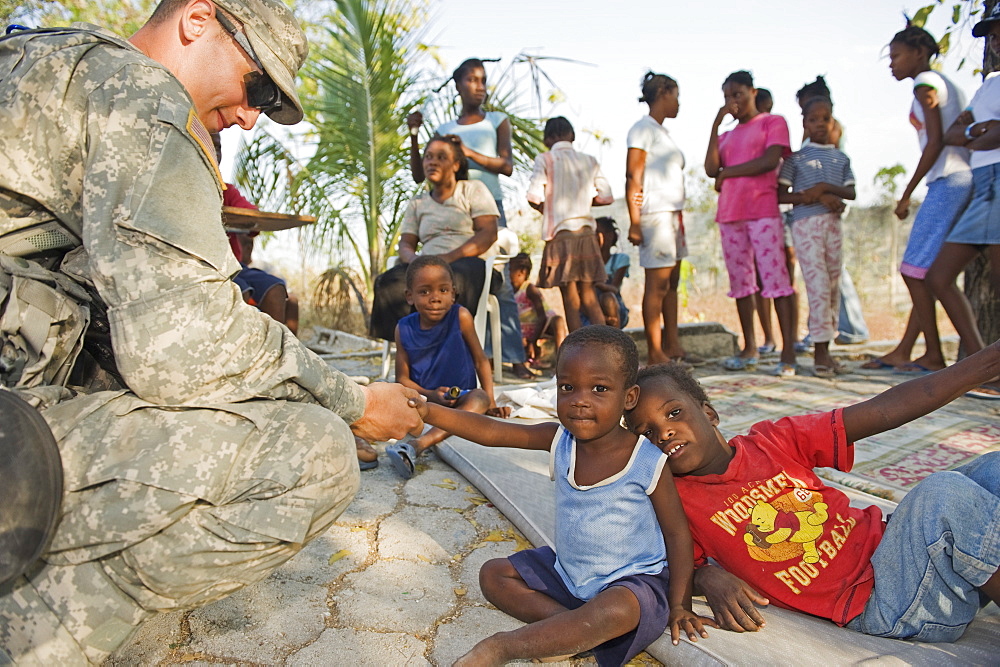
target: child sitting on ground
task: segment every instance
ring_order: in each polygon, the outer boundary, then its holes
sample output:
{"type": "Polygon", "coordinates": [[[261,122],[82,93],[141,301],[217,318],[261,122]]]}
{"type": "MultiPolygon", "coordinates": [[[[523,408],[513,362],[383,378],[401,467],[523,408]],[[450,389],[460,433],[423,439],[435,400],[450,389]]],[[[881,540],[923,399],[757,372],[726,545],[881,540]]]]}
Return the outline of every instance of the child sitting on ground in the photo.
{"type": "Polygon", "coordinates": [[[554,117],[546,122],[543,142],[549,150],[536,158],[527,193],[528,204],[543,214],[544,219],[542,236],[545,242],[537,285],[543,288],[560,287],[568,330],[572,331],[582,327],[581,314],[585,314],[591,323],[604,324],[604,318],[592,285],[605,280],[604,267],[594,233],[595,224],[591,206],[612,204],[613,200],[610,186],[594,157],[576,151],[573,147],[575,132],[570,122],[564,117],[554,117]]]}
{"type": "Polygon", "coordinates": [[[607,276],[606,280],[595,284],[606,324],[622,329],[628,324],[629,312],[625,305],[620,292],[623,281],[629,274],[630,257],[625,253],[612,253],[620,236],[614,218],[604,216],[596,218],[596,234],[607,276]]]}
{"type": "MultiPolygon", "coordinates": [[[[428,401],[460,410],[501,417],[509,416],[510,408],[498,408],[495,401],[491,369],[475,331],[473,317],[467,309],[455,302],[454,276],[450,265],[438,256],[422,255],[412,261],[406,271],[406,301],[417,311],[401,319],[395,329],[396,354],[395,371],[396,381],[421,393],[428,401]],[[476,387],[477,376],[481,388],[476,387]]],[[[407,479],[414,476],[416,457],[450,435],[441,429],[431,429],[416,439],[408,437],[387,447],[386,454],[400,475],[407,479]]]]}
{"type": "Polygon", "coordinates": [[[508,266],[514,297],[518,307],[523,342],[528,366],[536,369],[546,367],[541,360],[541,349],[539,342],[541,338],[548,337],[554,340],[557,350],[568,333],[564,318],[553,311],[546,303],[540,290],[528,280],[533,266],[530,257],[525,253],[520,253],[511,259],[508,266]]]}
{"type": "Polygon", "coordinates": [[[848,157],[833,145],[831,138],[834,129],[833,108],[829,98],[814,97],[802,106],[803,125],[810,141],[784,162],[779,175],[779,203],[793,205],[791,216],[794,245],[806,286],[809,305],[809,334],[814,345],[814,374],[819,377],[830,378],[844,370],[833,360],[828,347],[837,336],[841,297],[839,289],[842,269],[842,245],[841,214],[844,199],[855,199],[855,180],[848,157]]]}
{"type": "Polygon", "coordinates": [[[560,423],[513,424],[428,404],[419,408],[424,421],[483,445],[550,451],[550,475],[555,482],[556,510],[555,550],[545,546],[484,563],[479,576],[484,596],[500,609],[530,625],[486,638],[455,665],[498,665],[510,660],[559,656],[593,649],[599,665],[623,665],[657,638],[669,623],[674,645],[684,631],[692,641],[707,636],[702,624],[715,626],[714,621],[694,615],[691,606],[692,544],[686,521],[662,453],[645,438],[638,438],[621,427],[621,411],[636,404],[638,355],[633,339],[621,331],[601,324],[580,329],[568,335],[557,355],[557,412],[560,423]]]}
{"type": "Polygon", "coordinates": [[[867,401],[829,412],[758,423],[747,434],[726,441],[718,428],[720,418],[700,386],[684,368],[672,365],[649,366],[639,374],[640,397],[626,417],[630,430],[645,437],[665,451],[695,540],[698,568],[694,579],[724,629],[757,631],[765,622],[754,605],[770,603],[825,618],[866,634],[935,642],[956,641],[986,601],[1000,602],[1000,452],[987,453],[954,470],[934,473],[919,483],[901,500],[887,524],[879,507],[853,508],[846,493],[826,485],[813,471],[818,466],[850,471],[854,461],[855,441],[896,428],[941,407],[1000,373],[1000,341],[947,369],[898,385],[867,401]],[[716,559],[718,566],[705,564],[706,557],[716,559]]]}

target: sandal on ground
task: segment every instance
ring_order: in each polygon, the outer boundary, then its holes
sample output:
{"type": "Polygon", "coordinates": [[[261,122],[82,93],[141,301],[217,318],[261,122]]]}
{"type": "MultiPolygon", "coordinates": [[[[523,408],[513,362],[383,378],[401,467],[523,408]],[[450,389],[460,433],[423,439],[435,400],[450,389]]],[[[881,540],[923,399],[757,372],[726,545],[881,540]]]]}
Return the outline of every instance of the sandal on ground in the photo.
{"type": "Polygon", "coordinates": [[[722,367],[726,370],[732,371],[755,370],[758,364],[758,357],[742,357],[737,355],[728,358],[721,362],[722,367]]]}
{"type": "Polygon", "coordinates": [[[387,456],[400,476],[406,479],[412,478],[415,472],[415,463],[417,455],[415,450],[409,439],[405,439],[387,446],[385,451],[387,456]]]}
{"type": "Polygon", "coordinates": [[[861,364],[860,368],[866,370],[894,370],[894,365],[887,362],[880,358],[873,358],[861,364]]]}
{"type": "Polygon", "coordinates": [[[965,396],[986,400],[1000,400],[1000,387],[989,384],[985,384],[965,393],[965,396]]]}
{"type": "Polygon", "coordinates": [[[814,366],[814,376],[826,379],[832,378],[838,375],[847,374],[851,372],[848,369],[840,364],[835,363],[831,365],[818,364],[814,366]]]}
{"type": "Polygon", "coordinates": [[[687,353],[680,359],[685,363],[693,367],[699,367],[704,365],[709,362],[700,356],[693,353],[687,353]]]}
{"type": "Polygon", "coordinates": [[[509,372],[519,379],[524,380],[530,380],[535,378],[536,376],[528,367],[523,364],[513,364],[509,372]]]}
{"type": "Polygon", "coordinates": [[[898,374],[917,375],[924,375],[935,371],[927,367],[915,362],[910,362],[894,368],[894,372],[898,374]]]}
{"type": "Polygon", "coordinates": [[[778,377],[794,377],[797,373],[797,369],[795,364],[790,364],[780,361],[772,371],[771,374],[778,377]]]}
{"type": "Polygon", "coordinates": [[[775,343],[767,343],[758,347],[758,352],[761,354],[770,354],[775,352],[776,348],[775,343]]]}

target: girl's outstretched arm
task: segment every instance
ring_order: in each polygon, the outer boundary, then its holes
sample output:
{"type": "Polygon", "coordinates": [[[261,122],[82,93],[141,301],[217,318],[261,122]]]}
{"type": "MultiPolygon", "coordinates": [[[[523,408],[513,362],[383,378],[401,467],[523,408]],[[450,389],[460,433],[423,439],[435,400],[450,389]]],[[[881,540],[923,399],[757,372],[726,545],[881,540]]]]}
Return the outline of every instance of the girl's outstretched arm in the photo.
{"type": "Polygon", "coordinates": [[[417,409],[423,420],[450,433],[485,446],[530,449],[548,451],[559,425],[554,422],[534,424],[516,424],[511,422],[498,420],[484,415],[448,408],[435,404],[421,401],[417,409]]]}
{"type": "Polygon", "coordinates": [[[670,469],[664,464],[656,487],[649,496],[662,531],[667,552],[669,568],[668,600],[670,607],[670,631],[673,644],[678,645],[681,632],[685,632],[691,641],[696,641],[699,636],[707,638],[708,634],[703,625],[719,627],[714,620],[693,613],[691,600],[693,587],[694,558],[693,543],[685,514],[670,469]]]}
{"type": "Polygon", "coordinates": [[[869,400],[844,408],[843,417],[847,437],[851,442],[895,428],[927,414],[949,403],[971,389],[989,382],[1000,375],[1000,339],[977,353],[966,358],[947,368],[904,383],[891,388],[869,400]]]}
{"type": "Polygon", "coordinates": [[[901,220],[906,218],[909,212],[910,198],[917,186],[930,170],[938,158],[945,144],[944,139],[944,133],[937,91],[929,86],[921,85],[914,88],[914,95],[924,113],[927,138],[927,142],[912,176],[902,194],[895,210],[896,216],[901,220]]]}

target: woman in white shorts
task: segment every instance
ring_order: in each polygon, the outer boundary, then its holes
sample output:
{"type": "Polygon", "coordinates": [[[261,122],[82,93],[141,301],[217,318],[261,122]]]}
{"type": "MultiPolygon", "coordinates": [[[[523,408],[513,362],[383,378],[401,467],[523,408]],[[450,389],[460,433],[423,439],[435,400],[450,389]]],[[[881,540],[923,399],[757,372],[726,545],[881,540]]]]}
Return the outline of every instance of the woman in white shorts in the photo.
{"type": "Polygon", "coordinates": [[[642,309],[649,364],[683,360],[689,363],[702,361],[684,352],[679,339],[677,307],[677,290],[680,260],[687,255],[682,215],[685,199],[683,172],[686,160],[663,124],[665,118],[676,118],[679,108],[679,87],[675,80],[665,75],[647,72],[643,79],[641,102],[647,103],[650,111],[629,130],[626,176],[626,197],[630,220],[628,240],[640,248],[640,264],[646,273],[642,309]]]}

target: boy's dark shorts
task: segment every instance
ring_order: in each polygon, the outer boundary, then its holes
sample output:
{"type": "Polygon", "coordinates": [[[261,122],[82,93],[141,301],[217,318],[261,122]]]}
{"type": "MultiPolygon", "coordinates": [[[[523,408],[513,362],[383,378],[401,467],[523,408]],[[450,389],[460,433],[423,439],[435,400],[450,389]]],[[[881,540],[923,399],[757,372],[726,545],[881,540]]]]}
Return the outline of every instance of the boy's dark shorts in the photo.
{"type": "Polygon", "coordinates": [[[278,285],[285,286],[286,282],[282,279],[277,277],[262,270],[251,267],[244,267],[241,272],[232,279],[240,288],[241,292],[245,294],[249,291],[249,296],[253,299],[254,305],[259,305],[262,301],[269,290],[278,285]]]}
{"type": "MultiPolygon", "coordinates": [[[[609,586],[623,586],[635,594],[640,606],[639,627],[629,632],[592,649],[600,666],[622,666],[651,644],[664,632],[669,622],[668,584],[669,580],[669,568],[665,567],[659,574],[628,576],[614,582],[609,586]]],[[[565,585],[555,568],[555,552],[548,546],[514,553],[508,559],[529,588],[547,595],[568,609],[575,609],[587,602],[574,596],[565,585]]]]}

